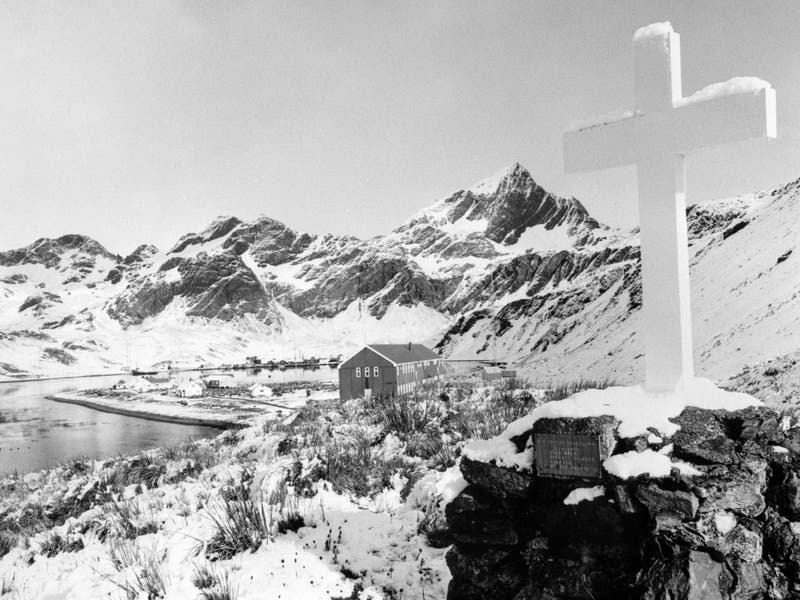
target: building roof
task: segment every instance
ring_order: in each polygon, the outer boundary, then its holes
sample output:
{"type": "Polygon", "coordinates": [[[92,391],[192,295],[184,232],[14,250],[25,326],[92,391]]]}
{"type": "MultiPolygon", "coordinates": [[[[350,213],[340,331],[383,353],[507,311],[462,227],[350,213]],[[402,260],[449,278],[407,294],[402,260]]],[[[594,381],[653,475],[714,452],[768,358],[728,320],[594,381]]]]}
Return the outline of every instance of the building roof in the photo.
{"type": "Polygon", "coordinates": [[[401,364],[432,360],[438,360],[442,358],[432,350],[421,344],[412,344],[376,344],[368,345],[367,347],[388,360],[396,364],[401,364]]]}

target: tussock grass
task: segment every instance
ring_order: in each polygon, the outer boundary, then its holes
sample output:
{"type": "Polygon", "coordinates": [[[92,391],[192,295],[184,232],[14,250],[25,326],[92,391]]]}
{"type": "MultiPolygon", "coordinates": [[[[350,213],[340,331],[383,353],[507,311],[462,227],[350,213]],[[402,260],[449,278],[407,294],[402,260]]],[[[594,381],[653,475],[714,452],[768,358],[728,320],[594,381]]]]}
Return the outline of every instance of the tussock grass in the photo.
{"type": "MultiPolygon", "coordinates": [[[[185,459],[195,463],[199,472],[218,463],[220,458],[213,445],[209,443],[199,443],[193,440],[188,440],[187,442],[173,446],[165,448],[163,452],[164,459],[171,461],[185,459]]],[[[227,430],[221,437],[225,438],[222,442],[223,445],[230,445],[235,444],[238,439],[238,434],[232,430],[227,430]]]]}
{"type": "Polygon", "coordinates": [[[271,516],[264,503],[247,497],[239,498],[223,498],[220,505],[208,511],[208,515],[215,529],[212,539],[207,542],[205,550],[206,558],[211,561],[228,559],[246,550],[255,551],[265,542],[269,539],[272,523],[271,516]]]}
{"type": "MultiPolygon", "coordinates": [[[[109,502],[106,506],[107,523],[110,529],[114,530],[122,537],[126,539],[134,539],[139,536],[151,533],[158,531],[158,525],[152,517],[145,514],[138,502],[134,501],[120,502],[115,501],[109,502]]],[[[104,539],[102,535],[99,535],[100,539],[104,539]]]]}
{"type": "Polygon", "coordinates": [[[142,453],[130,459],[121,459],[116,462],[113,468],[104,474],[103,481],[106,487],[116,492],[120,492],[130,485],[146,486],[149,490],[158,486],[159,480],[166,470],[165,457],[157,457],[151,453],[142,453]]]}
{"type": "Polygon", "coordinates": [[[280,534],[284,534],[290,531],[295,532],[306,525],[306,517],[301,511],[298,499],[293,490],[289,491],[287,483],[285,480],[270,495],[269,502],[271,513],[271,519],[274,524],[275,530],[280,534]]]}
{"type": "Polygon", "coordinates": [[[365,402],[365,408],[367,412],[372,413],[377,422],[382,423],[386,429],[402,437],[411,436],[425,431],[429,428],[445,419],[447,415],[447,409],[442,402],[430,391],[417,394],[410,394],[394,397],[378,397],[365,402]]]}
{"type": "Polygon", "coordinates": [[[209,566],[204,565],[195,567],[195,571],[192,577],[192,584],[199,589],[199,596],[201,600],[235,600],[238,596],[238,587],[234,585],[231,579],[230,571],[220,572],[209,566]]]}
{"type": "Polygon", "coordinates": [[[7,554],[16,546],[19,538],[18,534],[8,531],[0,531],[0,558],[4,557],[7,554]]]}
{"type": "Polygon", "coordinates": [[[614,381],[608,378],[602,379],[587,379],[582,378],[572,381],[564,381],[546,386],[546,395],[547,401],[555,401],[562,400],[578,392],[589,389],[605,389],[614,385],[614,381]]]}
{"type": "Polygon", "coordinates": [[[213,587],[216,579],[214,569],[209,565],[195,565],[191,581],[196,588],[203,590],[213,587]]]}
{"type": "Polygon", "coordinates": [[[7,580],[5,577],[0,578],[0,596],[10,595],[14,593],[16,590],[14,583],[14,578],[13,576],[7,580]]]}
{"type": "Polygon", "coordinates": [[[110,579],[123,590],[129,600],[138,600],[142,595],[149,600],[156,600],[165,597],[169,576],[162,566],[166,553],[157,549],[154,545],[151,549],[143,549],[126,540],[109,540],[109,557],[116,571],[122,576],[121,581],[110,579]]]}
{"type": "Polygon", "coordinates": [[[76,552],[82,550],[84,547],[83,539],[77,538],[71,541],[55,531],[49,533],[41,543],[40,548],[41,554],[47,557],[52,557],[65,552],[76,552]]]}
{"type": "Polygon", "coordinates": [[[342,440],[330,439],[322,448],[320,454],[324,457],[325,463],[323,478],[332,484],[333,490],[339,493],[352,493],[358,496],[368,496],[392,485],[392,477],[398,473],[410,482],[419,479],[416,465],[410,463],[402,456],[386,456],[379,452],[368,435],[363,432],[356,430],[350,438],[342,440]]]}

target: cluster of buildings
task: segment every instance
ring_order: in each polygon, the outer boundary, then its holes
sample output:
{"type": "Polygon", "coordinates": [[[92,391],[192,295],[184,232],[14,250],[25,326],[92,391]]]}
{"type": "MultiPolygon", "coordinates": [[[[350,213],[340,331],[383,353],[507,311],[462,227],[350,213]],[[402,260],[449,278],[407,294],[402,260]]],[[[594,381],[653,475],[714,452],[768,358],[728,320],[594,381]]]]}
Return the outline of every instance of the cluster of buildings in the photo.
{"type": "MultiPolygon", "coordinates": [[[[373,344],[365,346],[338,365],[339,394],[342,401],[358,398],[375,396],[388,397],[412,393],[422,385],[439,381],[444,374],[443,359],[436,352],[421,344],[408,343],[404,344],[373,344]]],[[[187,379],[178,383],[172,392],[177,396],[186,398],[203,396],[208,388],[227,388],[236,386],[236,380],[229,374],[212,374],[201,379],[187,379]]],[[[148,391],[155,386],[140,376],[135,383],[120,381],[118,387],[130,389],[141,386],[137,391],[148,391]]],[[[247,357],[248,365],[261,364],[255,357],[247,357]]],[[[486,367],[483,378],[493,378],[495,374],[486,367]]],[[[268,391],[259,389],[253,395],[266,396],[268,391]]],[[[495,368],[498,378],[501,371],[495,368]]]]}

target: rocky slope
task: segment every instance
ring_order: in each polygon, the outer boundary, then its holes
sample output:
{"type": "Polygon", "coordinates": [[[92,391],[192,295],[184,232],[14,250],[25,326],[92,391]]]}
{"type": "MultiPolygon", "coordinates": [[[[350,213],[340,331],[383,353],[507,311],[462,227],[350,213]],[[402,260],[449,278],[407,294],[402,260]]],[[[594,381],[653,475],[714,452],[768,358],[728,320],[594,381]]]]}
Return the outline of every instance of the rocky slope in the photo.
{"type": "MultiPolygon", "coordinates": [[[[445,356],[506,358],[524,365],[538,378],[552,379],[607,375],[624,381],[635,376],[641,360],[636,333],[640,302],[637,232],[618,231],[598,223],[577,199],[556,197],[539,186],[525,168],[516,163],[492,177],[434,203],[388,234],[371,239],[301,233],[267,216],[248,223],[231,216],[218,219],[201,232],[187,234],[166,252],[144,244],[127,257],[118,257],[87,237],[71,235],[0,253],[0,376],[63,371],[95,371],[168,360],[181,364],[239,361],[250,353],[280,357],[343,352],[370,340],[400,341],[419,340],[435,345],[445,356]]],[[[800,210],[796,201],[800,181],[772,191],[693,207],[688,212],[692,248],[693,294],[698,370],[717,378],[731,375],[745,365],[796,350],[800,291],[797,262],[800,210]]]]}

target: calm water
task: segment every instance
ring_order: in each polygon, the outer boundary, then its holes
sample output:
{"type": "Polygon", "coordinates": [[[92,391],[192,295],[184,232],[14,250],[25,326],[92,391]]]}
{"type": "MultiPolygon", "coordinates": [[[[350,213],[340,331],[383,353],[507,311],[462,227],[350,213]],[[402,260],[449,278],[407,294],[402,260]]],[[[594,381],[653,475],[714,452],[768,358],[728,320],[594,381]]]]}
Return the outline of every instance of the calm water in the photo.
{"type": "MultiPolygon", "coordinates": [[[[0,416],[4,422],[0,423],[0,473],[13,471],[28,472],[48,467],[73,457],[105,458],[121,454],[132,454],[144,449],[178,443],[192,439],[212,437],[221,432],[218,428],[160,422],[96,411],[85,407],[46,400],[45,395],[90,388],[108,387],[119,380],[119,376],[101,377],[19,383],[0,383],[0,416]]],[[[317,370],[262,371],[258,373],[241,371],[231,373],[238,381],[249,382],[281,383],[295,381],[333,381],[337,370],[325,367],[317,370]]],[[[181,377],[198,377],[197,373],[182,373],[181,377]]]]}

